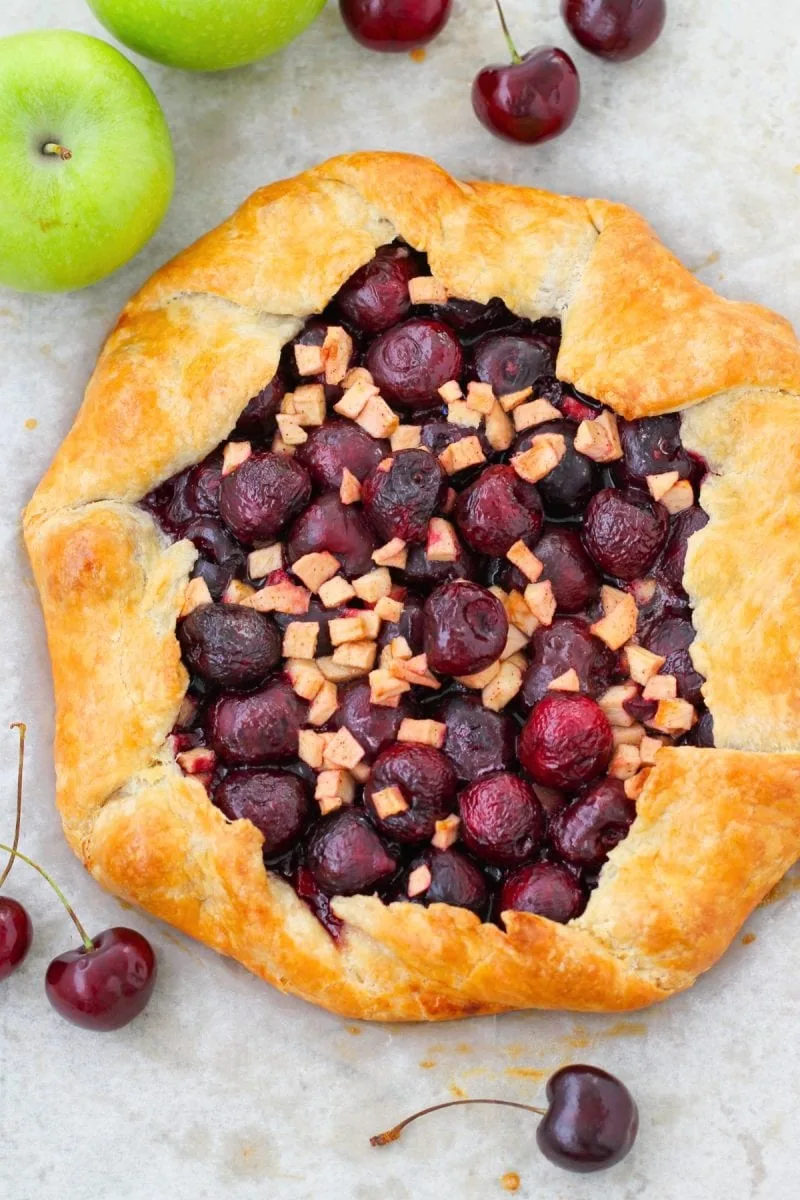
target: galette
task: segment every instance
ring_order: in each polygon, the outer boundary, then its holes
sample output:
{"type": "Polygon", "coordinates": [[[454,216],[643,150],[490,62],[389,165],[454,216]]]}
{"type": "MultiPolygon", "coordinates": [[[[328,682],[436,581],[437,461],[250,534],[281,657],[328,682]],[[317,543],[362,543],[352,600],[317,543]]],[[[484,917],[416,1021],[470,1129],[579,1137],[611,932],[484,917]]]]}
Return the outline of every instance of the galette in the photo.
{"type": "Polygon", "coordinates": [[[800,348],[788,323],[764,308],[722,300],[677,262],[638,215],[621,205],[490,183],[460,183],[425,159],[380,153],[344,157],[255,193],[230,220],[160,270],[127,305],[103,350],[74,425],[25,512],[25,535],[44,609],[55,683],[57,798],[69,844],[100,884],[240,962],[272,984],[344,1015],[379,1020],[443,1019],[529,1007],[608,1011],[640,1008],[686,988],[720,956],[752,909],[800,854],[800,348]]]}

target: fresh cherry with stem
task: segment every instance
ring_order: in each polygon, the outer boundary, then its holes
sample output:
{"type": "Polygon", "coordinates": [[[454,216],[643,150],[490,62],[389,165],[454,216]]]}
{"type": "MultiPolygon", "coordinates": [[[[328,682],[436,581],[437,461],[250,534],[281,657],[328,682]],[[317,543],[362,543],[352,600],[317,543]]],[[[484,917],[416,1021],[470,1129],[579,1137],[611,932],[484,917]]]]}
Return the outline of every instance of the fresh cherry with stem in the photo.
{"type": "Polygon", "coordinates": [[[385,1132],[370,1138],[370,1144],[377,1147],[397,1141],[407,1126],[421,1117],[448,1108],[473,1104],[487,1104],[510,1107],[534,1113],[543,1118],[537,1129],[537,1141],[540,1151],[556,1165],[575,1172],[587,1173],[609,1168],[626,1156],[634,1144],[638,1129],[638,1109],[630,1093],[622,1082],[600,1068],[581,1064],[561,1068],[548,1081],[546,1091],[549,1107],[545,1109],[517,1102],[492,1099],[456,1100],[429,1107],[409,1117],[385,1132]]]}
{"type": "Polygon", "coordinates": [[[539,46],[521,57],[511,37],[500,0],[495,0],[501,24],[511,55],[511,63],[486,66],[475,78],[472,91],[473,107],[480,121],[494,134],[517,143],[536,144],[553,138],[566,131],[576,115],[580,98],[580,83],[577,69],[570,56],[557,47],[539,46]]]}
{"type": "Polygon", "coordinates": [[[663,29],[666,18],[666,0],[562,0],[561,9],[562,16],[573,36],[585,50],[607,60],[616,61],[627,61],[642,54],[656,41],[663,29]]]}
{"type": "MultiPolygon", "coordinates": [[[[30,948],[33,932],[31,920],[25,908],[17,901],[10,897],[0,895],[0,982],[11,975],[23,962],[30,948]]],[[[19,841],[21,821],[21,804],[26,726],[22,723],[13,723],[10,728],[19,730],[19,751],[17,785],[17,806],[15,827],[11,852],[0,877],[0,890],[5,882],[12,868],[19,841]]]]}

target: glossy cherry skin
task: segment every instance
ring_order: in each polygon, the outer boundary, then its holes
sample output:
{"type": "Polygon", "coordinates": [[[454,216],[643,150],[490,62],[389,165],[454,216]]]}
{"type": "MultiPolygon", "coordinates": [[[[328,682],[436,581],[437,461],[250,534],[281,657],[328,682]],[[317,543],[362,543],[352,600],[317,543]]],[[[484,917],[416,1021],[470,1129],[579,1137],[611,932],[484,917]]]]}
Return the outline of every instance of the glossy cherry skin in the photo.
{"type": "Polygon", "coordinates": [[[353,275],[340,290],[335,301],[344,321],[367,335],[375,335],[399,323],[407,316],[410,306],[409,281],[421,273],[417,259],[407,247],[388,245],[380,248],[373,259],[353,275]]]}
{"type": "Polygon", "coordinates": [[[666,660],[661,670],[661,674],[670,674],[676,677],[679,696],[694,704],[702,703],[702,686],[705,681],[703,676],[696,670],[692,661],[689,649],[696,635],[691,620],[679,617],[669,617],[651,628],[645,640],[646,648],[656,654],[663,656],[666,660]]]}
{"type": "Polygon", "coordinates": [[[550,692],[536,705],[522,730],[518,750],[521,763],[537,783],[559,789],[573,789],[596,778],[607,769],[613,750],[613,735],[608,719],[595,701],[581,694],[550,692]]]}
{"type": "Polygon", "coordinates": [[[488,904],[489,894],[486,878],[481,870],[464,855],[453,849],[442,851],[432,848],[425,850],[422,856],[413,860],[409,868],[409,874],[421,866],[427,866],[431,874],[431,884],[423,893],[411,898],[414,902],[426,905],[441,903],[468,909],[480,916],[484,914],[488,904]]]}
{"type": "Polygon", "coordinates": [[[0,982],[11,975],[23,962],[30,948],[33,934],[33,927],[29,916],[22,904],[10,897],[0,895],[0,982]]]}
{"type": "Polygon", "coordinates": [[[496,396],[501,396],[520,391],[535,384],[540,377],[552,375],[555,369],[555,358],[550,340],[543,337],[494,334],[483,338],[475,347],[473,353],[473,370],[478,380],[490,384],[496,396]]]}
{"type": "Polygon", "coordinates": [[[306,506],[311,496],[311,480],[305,469],[289,457],[266,452],[252,455],[243,464],[222,479],[219,496],[220,515],[239,541],[247,545],[267,541],[275,537],[289,520],[306,506]]]}
{"type": "MultiPolygon", "coordinates": [[[[446,420],[432,420],[425,422],[421,429],[421,437],[420,444],[437,457],[449,446],[468,437],[477,437],[482,450],[487,460],[491,458],[494,452],[482,429],[476,429],[470,426],[461,426],[446,420]]],[[[454,478],[458,478],[461,473],[457,472],[454,478]]]]}
{"type": "Polygon", "coordinates": [[[115,927],[104,931],[92,939],[92,950],[81,947],[56,957],[47,968],[45,986],[48,999],[59,1014],[76,1025],[96,1031],[113,1031],[126,1025],[142,1012],[151,997],[157,974],[156,958],[152,946],[139,932],[123,927],[115,927]]]}
{"type": "Polygon", "coordinates": [[[404,637],[414,655],[422,653],[423,649],[423,597],[409,593],[403,600],[403,611],[398,622],[383,622],[381,628],[378,639],[378,646],[382,649],[389,645],[396,637],[404,637]]]}
{"type": "Polygon", "coordinates": [[[417,318],[395,326],[376,339],[367,352],[365,363],[382,395],[390,405],[403,409],[424,409],[439,404],[438,388],[450,380],[460,380],[463,370],[463,352],[456,336],[447,325],[429,319],[417,318]]]}
{"type": "Polygon", "coordinates": [[[340,489],[345,467],[360,481],[364,480],[380,461],[390,453],[388,441],[373,438],[352,421],[328,419],[324,425],[308,431],[308,440],[296,448],[295,460],[308,471],[315,486],[323,491],[340,489]]]}
{"type": "Polygon", "coordinates": [[[473,106],[478,118],[490,131],[507,140],[528,144],[537,144],[558,136],[570,126],[577,112],[580,98],[580,82],[575,64],[565,52],[556,47],[540,46],[526,54],[520,63],[497,64],[484,68],[475,79],[472,92],[473,106]]]}
{"type": "Polygon", "coordinates": [[[512,717],[505,713],[496,713],[484,707],[478,696],[468,694],[450,696],[433,715],[436,720],[445,724],[447,732],[443,749],[461,782],[470,783],[485,775],[510,770],[514,761],[517,727],[512,717]]]}
{"type": "Polygon", "coordinates": [[[359,43],[372,50],[387,52],[402,52],[430,42],[441,32],[449,19],[452,9],[452,0],[340,0],[340,9],[348,30],[359,43]]]}
{"type": "Polygon", "coordinates": [[[708,516],[699,506],[692,506],[682,512],[674,519],[668,541],[658,569],[658,576],[680,595],[686,595],[683,583],[683,578],[689,539],[708,523],[708,516]]]}
{"type": "Polygon", "coordinates": [[[645,52],[657,39],[662,31],[666,17],[666,0],[562,0],[561,13],[570,31],[584,49],[602,58],[615,61],[629,60],[645,52]]]}
{"type": "Polygon", "coordinates": [[[365,802],[378,826],[388,837],[403,842],[412,843],[430,840],[435,831],[435,824],[455,809],[456,780],[453,768],[446,756],[432,747],[405,743],[396,743],[383,751],[376,760],[365,789],[365,802]],[[398,788],[408,805],[407,810],[384,818],[379,815],[375,807],[374,798],[376,793],[391,787],[398,788]]]}
{"type": "Polygon", "coordinates": [[[355,680],[344,688],[340,687],[338,692],[339,704],[334,717],[335,729],[347,728],[367,753],[367,762],[396,741],[398,731],[403,720],[414,715],[414,709],[405,696],[400,698],[396,709],[371,703],[371,690],[367,680],[355,680]]]}
{"type": "Polygon", "coordinates": [[[533,858],[545,835],[545,816],[541,805],[530,785],[519,777],[506,773],[483,777],[469,786],[459,797],[459,808],[462,824],[462,837],[467,848],[483,861],[500,866],[515,866],[533,858]]]}
{"type": "Polygon", "coordinates": [[[522,480],[510,465],[499,465],[486,468],[475,481],[460,493],[453,513],[460,532],[471,547],[480,553],[500,557],[504,556],[516,541],[523,540],[530,547],[534,547],[543,526],[542,506],[536,487],[522,480]]]}
{"type": "Polygon", "coordinates": [[[582,913],[586,903],[586,896],[583,888],[570,870],[561,864],[540,862],[514,870],[505,880],[500,892],[498,908],[501,913],[510,910],[533,913],[559,923],[566,923],[582,913]]]}
{"type": "Polygon", "coordinates": [[[327,551],[339,560],[344,574],[349,578],[355,578],[371,570],[374,566],[371,556],[378,543],[357,505],[343,505],[337,493],[327,493],[316,500],[298,517],[290,528],[287,549],[291,564],[308,553],[327,551]]]}
{"type": "Polygon", "coordinates": [[[636,487],[647,493],[647,476],[677,471],[680,478],[687,478],[693,473],[694,463],[682,444],[680,437],[680,417],[674,413],[661,416],[619,422],[619,430],[623,459],[614,464],[614,475],[623,486],[636,487]]]}
{"type": "Polygon", "coordinates": [[[447,488],[447,478],[438,460],[424,449],[408,449],[399,451],[380,462],[364,481],[362,489],[363,511],[372,527],[383,541],[387,542],[396,537],[411,543],[420,543],[426,540],[429,522],[443,501],[447,488]]]}
{"type": "Polygon", "coordinates": [[[214,599],[219,599],[230,581],[238,572],[245,560],[244,552],[220,520],[211,516],[199,516],[183,528],[183,535],[195,545],[201,555],[193,568],[193,577],[201,576],[205,580],[214,599]]]}
{"type": "Polygon", "coordinates": [[[308,865],[318,887],[327,895],[352,895],[367,892],[390,879],[397,869],[397,861],[384,843],[364,812],[346,806],[324,818],[313,829],[308,845],[308,865]]]}
{"type": "Polygon", "coordinates": [[[248,819],[264,836],[264,859],[269,861],[285,853],[297,844],[311,820],[313,809],[308,787],[299,776],[286,771],[230,771],[214,791],[214,802],[229,820],[248,819]]]}
{"type": "Polygon", "coordinates": [[[214,686],[227,689],[238,689],[256,686],[262,683],[281,658],[281,637],[275,624],[268,616],[253,609],[234,604],[214,605],[200,605],[179,623],[178,634],[183,658],[189,670],[214,686]]]}
{"type": "Polygon", "coordinates": [[[426,547],[420,544],[409,546],[406,564],[402,574],[403,582],[409,587],[426,594],[434,589],[457,579],[474,580],[478,573],[478,564],[472,553],[459,542],[459,550],[456,558],[452,561],[431,561],[426,554],[426,547]]]}
{"type": "Polygon", "coordinates": [[[548,684],[571,669],[576,671],[581,690],[594,698],[611,685],[615,667],[615,656],[601,641],[592,635],[586,622],[576,617],[557,617],[549,627],[541,626],[532,635],[529,645],[529,665],[524,676],[521,700],[524,707],[530,709],[550,693],[548,684]]]}
{"type": "MultiPolygon", "coordinates": [[[[535,555],[544,565],[543,578],[550,580],[559,612],[569,614],[577,613],[587,608],[598,596],[601,582],[595,568],[584,549],[579,534],[574,530],[556,526],[547,526],[535,547],[535,555]]],[[[523,592],[526,581],[520,579],[516,586],[522,583],[523,592]]]]}
{"type": "Polygon", "coordinates": [[[549,1105],[547,1113],[537,1128],[537,1143],[542,1153],[557,1166],[576,1172],[587,1173],[611,1167],[627,1155],[635,1141],[638,1130],[638,1110],[630,1092],[618,1079],[599,1068],[576,1064],[561,1069],[548,1080],[546,1094],[549,1105]]]}
{"type": "Polygon", "coordinates": [[[272,380],[255,396],[250,400],[240,416],[236,426],[235,432],[247,438],[264,438],[274,431],[276,415],[280,412],[281,404],[287,390],[285,381],[280,374],[276,374],[272,380]]]}
{"type": "Polygon", "coordinates": [[[426,601],[423,614],[424,646],[429,668],[436,673],[457,676],[471,675],[484,669],[497,660],[504,649],[508,633],[508,620],[502,604],[489,590],[469,581],[454,581],[437,588],[426,601]]]}
{"type": "Polygon", "coordinates": [[[594,494],[587,508],[584,519],[583,535],[584,545],[591,558],[604,573],[625,580],[632,580],[645,575],[665,544],[668,532],[668,515],[663,506],[633,495],[609,488],[594,494]]]}
{"type": "Polygon", "coordinates": [[[307,706],[301,702],[287,683],[280,681],[271,684],[262,690],[246,695],[227,694],[220,697],[212,707],[207,718],[208,737],[213,748],[225,762],[255,766],[294,758],[297,753],[300,727],[305,719],[307,706]]]}
{"type": "Polygon", "coordinates": [[[581,867],[598,868],[604,863],[610,851],[625,838],[636,816],[636,804],[626,796],[621,780],[606,778],[595,784],[580,798],[556,815],[550,825],[550,837],[559,855],[567,861],[581,867]]]}

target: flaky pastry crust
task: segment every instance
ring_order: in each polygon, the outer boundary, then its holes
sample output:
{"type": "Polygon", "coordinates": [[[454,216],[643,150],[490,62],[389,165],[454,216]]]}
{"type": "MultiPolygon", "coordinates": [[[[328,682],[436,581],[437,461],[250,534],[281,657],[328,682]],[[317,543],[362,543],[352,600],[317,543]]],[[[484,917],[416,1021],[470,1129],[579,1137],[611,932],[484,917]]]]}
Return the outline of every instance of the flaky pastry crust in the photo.
{"type": "Polygon", "coordinates": [[[25,512],[25,536],[42,601],[52,660],[57,712],[55,748],[58,800],[67,839],[102,885],[237,960],[272,984],[349,1017],[383,1020],[443,1019],[529,1007],[606,1011],[640,1008],[687,987],[721,955],[750,911],[800,854],[800,624],[796,582],[800,573],[800,347],[788,322],[761,307],[724,301],[680,265],[637,214],[620,205],[495,184],[458,182],[428,160],[393,154],[359,154],[338,159],[255,193],[234,216],[161,269],[126,306],[101,355],[74,425],[25,512]],[[565,927],[527,913],[507,913],[504,931],[458,908],[383,903],[368,895],[333,900],[344,931],[334,942],[289,885],[263,868],[261,834],[248,821],[227,822],[198,781],[182,775],[166,742],[188,684],[174,630],[196,551],[187,541],[171,546],[136,502],[167,477],[204,457],[230,433],[246,402],[274,376],[281,348],[380,247],[399,236],[428,255],[433,273],[452,294],[485,303],[497,295],[524,317],[559,316],[564,327],[557,374],[628,418],[684,409],[683,441],[711,464],[700,498],[711,522],[690,541],[685,580],[698,630],[692,653],[715,724],[717,750],[678,748],[659,751],[629,836],[613,851],[583,915],[565,927]]]}

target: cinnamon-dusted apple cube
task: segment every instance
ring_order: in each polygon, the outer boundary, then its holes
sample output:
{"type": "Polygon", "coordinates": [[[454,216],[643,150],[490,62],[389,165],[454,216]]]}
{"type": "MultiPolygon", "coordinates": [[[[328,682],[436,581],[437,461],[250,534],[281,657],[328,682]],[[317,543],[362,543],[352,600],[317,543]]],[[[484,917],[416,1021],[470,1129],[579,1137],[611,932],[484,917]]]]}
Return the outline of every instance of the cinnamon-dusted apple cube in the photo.
{"type": "Polygon", "coordinates": [[[505,646],[501,655],[501,661],[506,660],[521,651],[527,646],[529,639],[523,632],[513,625],[509,625],[508,633],[505,646]]]}
{"type": "Polygon", "coordinates": [[[238,442],[230,442],[226,444],[223,453],[223,461],[221,471],[223,477],[229,475],[245,462],[252,455],[252,449],[250,441],[242,441],[238,442]]]}
{"type": "Polygon", "coordinates": [[[448,292],[442,283],[433,276],[418,276],[409,280],[408,289],[412,305],[433,304],[445,304],[448,299],[448,292]]]}
{"type": "Polygon", "coordinates": [[[623,785],[626,796],[631,800],[638,801],[643,791],[652,768],[648,767],[643,767],[631,778],[624,781],[623,785]]]}
{"type": "Polygon", "coordinates": [[[418,448],[421,443],[421,427],[412,425],[399,425],[391,436],[390,442],[392,451],[399,451],[405,449],[409,449],[418,448]]]}
{"type": "Polygon", "coordinates": [[[371,703],[383,707],[396,707],[400,696],[411,690],[411,685],[407,682],[399,679],[386,668],[370,671],[369,678],[371,703]]]}
{"type": "Polygon", "coordinates": [[[612,727],[613,740],[615,746],[625,744],[639,747],[645,736],[645,730],[643,725],[635,721],[631,726],[626,727],[620,726],[616,726],[612,727]]]}
{"type": "Polygon", "coordinates": [[[466,401],[460,400],[449,403],[447,411],[447,418],[448,422],[464,427],[468,427],[477,429],[481,426],[483,419],[482,414],[469,407],[466,401]]]}
{"type": "Polygon", "coordinates": [[[363,677],[365,673],[362,669],[335,661],[333,657],[324,656],[316,660],[317,666],[327,680],[336,684],[349,682],[363,677]]]}
{"type": "Polygon", "coordinates": [[[409,805],[398,786],[389,786],[374,793],[370,799],[379,819],[383,820],[408,810],[409,805]]]}
{"type": "Polygon", "coordinates": [[[322,770],[318,777],[315,793],[315,798],[319,803],[323,815],[340,807],[352,804],[355,797],[355,781],[348,771],[341,769],[322,770]]]}
{"type": "Polygon", "coordinates": [[[633,596],[605,586],[601,590],[601,598],[606,615],[598,621],[590,625],[590,632],[601,640],[612,650],[618,650],[635,635],[638,618],[638,610],[633,596]],[[614,598],[608,599],[613,592],[614,598]]]}
{"type": "Polygon", "coordinates": [[[325,679],[316,663],[303,659],[289,659],[285,664],[284,669],[295,693],[301,698],[308,701],[313,701],[317,696],[325,683],[325,679]]]}
{"type": "Polygon", "coordinates": [[[638,747],[632,744],[620,744],[615,747],[608,769],[608,774],[612,777],[623,781],[631,778],[639,771],[641,764],[640,753],[638,747]]]}
{"type": "Polygon", "coordinates": [[[321,585],[334,577],[340,568],[340,561],[327,551],[309,553],[301,557],[292,565],[291,570],[305,585],[312,592],[318,592],[321,585]]]}
{"type": "Polygon", "coordinates": [[[431,886],[432,878],[431,871],[427,865],[423,864],[410,872],[407,883],[407,895],[412,898],[425,893],[431,886]]]}
{"type": "Polygon", "coordinates": [[[341,502],[346,505],[356,503],[361,500],[361,485],[357,478],[345,467],[343,470],[339,493],[341,502]]]}
{"type": "Polygon", "coordinates": [[[501,664],[500,669],[496,677],[483,688],[481,697],[484,707],[496,712],[502,710],[515,697],[522,687],[522,670],[509,660],[501,664]]]}
{"type": "Polygon", "coordinates": [[[176,762],[187,776],[214,772],[216,765],[216,753],[208,747],[197,747],[192,749],[181,752],[176,755],[176,762]]]}
{"type": "Polygon", "coordinates": [[[389,668],[393,675],[413,685],[420,686],[434,690],[438,690],[442,685],[428,669],[426,654],[421,654],[409,659],[394,658],[389,668]]]}
{"type": "Polygon", "coordinates": [[[529,607],[522,593],[514,589],[508,595],[504,605],[509,622],[522,631],[527,637],[531,637],[539,626],[539,622],[529,607]]]}
{"type": "Polygon", "coordinates": [[[676,471],[668,471],[658,474],[647,475],[646,480],[647,486],[651,496],[656,502],[660,501],[663,497],[679,479],[679,473],[676,471]]]}
{"type": "Polygon", "coordinates": [[[642,765],[654,765],[656,760],[656,753],[666,744],[665,739],[651,736],[646,734],[639,744],[639,748],[642,765]]]}
{"type": "Polygon", "coordinates": [[[562,460],[566,451],[566,442],[562,434],[544,433],[533,437],[530,447],[525,451],[512,457],[511,464],[518,476],[528,483],[537,483],[548,475],[562,460]]]}
{"type": "Polygon", "coordinates": [[[302,376],[313,376],[321,374],[325,368],[322,346],[296,344],[294,348],[295,363],[298,374],[302,376]]]}
{"type": "Polygon", "coordinates": [[[456,681],[472,689],[481,690],[489,684],[499,675],[501,663],[499,659],[480,671],[467,676],[455,677],[456,681]]]}
{"type": "Polygon", "coordinates": [[[374,380],[371,372],[362,366],[350,367],[341,384],[344,391],[358,383],[362,383],[374,385],[374,380]]]}
{"type": "Polygon", "coordinates": [[[429,746],[439,749],[445,744],[447,729],[446,725],[431,719],[416,720],[411,718],[404,718],[400,725],[397,736],[398,742],[410,742],[429,746]]]}
{"type": "Polygon", "coordinates": [[[475,381],[468,383],[466,402],[468,407],[485,416],[491,412],[496,402],[495,394],[490,384],[475,381]]]}
{"type": "Polygon", "coordinates": [[[396,537],[372,553],[371,557],[376,564],[405,570],[408,555],[405,541],[396,537]]]}
{"type": "Polygon", "coordinates": [[[333,662],[337,664],[358,669],[363,674],[367,674],[374,666],[377,655],[377,646],[375,642],[362,640],[343,644],[336,647],[333,654],[333,662]]]}
{"type": "Polygon", "coordinates": [[[638,645],[629,644],[624,651],[628,673],[633,681],[642,685],[646,685],[650,679],[660,671],[666,661],[664,657],[657,655],[638,645]]]}
{"type": "Polygon", "coordinates": [[[629,727],[636,723],[634,718],[623,707],[624,703],[635,699],[639,694],[638,687],[632,683],[611,686],[596,700],[612,726],[629,727]]]}
{"type": "Polygon", "coordinates": [[[632,581],[630,585],[631,591],[637,604],[643,607],[651,602],[655,594],[657,587],[656,579],[642,579],[632,581]]]}
{"type": "Polygon", "coordinates": [[[691,483],[687,480],[683,479],[674,484],[665,495],[661,496],[661,503],[671,515],[675,515],[694,505],[694,493],[691,483]]]}
{"type": "Polygon", "coordinates": [[[298,736],[299,747],[298,752],[298,757],[315,771],[321,770],[323,762],[323,754],[325,742],[322,736],[313,730],[301,729],[298,736]]]}
{"type": "Polygon", "coordinates": [[[531,397],[533,392],[532,386],[527,388],[503,395],[498,398],[501,406],[506,413],[511,412],[531,397]]]}
{"type": "Polygon", "coordinates": [[[511,445],[514,439],[514,428],[511,421],[504,411],[499,402],[496,402],[485,419],[484,429],[485,437],[494,451],[501,452],[507,450],[511,445]]]}
{"type": "Polygon", "coordinates": [[[256,579],[265,578],[273,572],[283,568],[283,546],[280,542],[274,545],[253,551],[249,554],[247,560],[248,572],[251,578],[256,579]]]}
{"type": "Polygon", "coordinates": [[[278,413],[276,419],[282,440],[285,445],[293,447],[302,444],[307,441],[308,435],[298,422],[294,416],[278,413]]]}
{"type": "Polygon", "coordinates": [[[454,562],[458,559],[460,548],[458,538],[451,523],[443,518],[435,517],[429,520],[425,553],[429,562],[454,562]]]}
{"type": "Polygon", "coordinates": [[[580,692],[580,681],[577,673],[574,668],[570,668],[565,672],[551,680],[548,686],[548,690],[557,691],[580,692]]]}
{"type": "Polygon", "coordinates": [[[318,593],[321,601],[326,608],[336,608],[354,599],[356,594],[351,584],[341,576],[336,576],[319,586],[318,593]]]}
{"type": "Polygon", "coordinates": [[[546,626],[551,626],[556,610],[556,600],[550,579],[530,584],[525,589],[524,598],[527,605],[540,624],[546,626]]]}
{"type": "Polygon", "coordinates": [[[461,821],[459,817],[453,813],[448,816],[435,822],[435,832],[430,843],[439,850],[448,850],[458,839],[461,821]]]}
{"type": "Polygon", "coordinates": [[[673,675],[668,674],[664,675],[654,675],[646,684],[643,690],[643,698],[649,700],[668,700],[677,698],[677,678],[673,675]]]}
{"type": "Polygon", "coordinates": [[[241,604],[255,594],[256,589],[250,585],[239,580],[232,579],[226,588],[222,596],[222,602],[225,604],[241,604]]]}
{"type": "Polygon", "coordinates": [[[399,418],[379,395],[368,399],[366,404],[356,419],[356,423],[374,439],[389,439],[399,425],[399,418]]]}
{"type": "Polygon", "coordinates": [[[324,725],[332,718],[338,707],[338,692],[335,683],[326,679],[310,705],[307,719],[310,724],[318,727],[324,725]]]}
{"type": "Polygon", "coordinates": [[[401,601],[392,598],[387,595],[380,598],[375,605],[375,612],[383,622],[392,623],[399,622],[403,612],[403,605],[401,601]]]}
{"type": "Polygon", "coordinates": [[[300,426],[307,427],[321,426],[324,422],[326,417],[326,403],[324,387],[318,384],[298,387],[294,394],[294,419],[300,426]]]}
{"type": "Polygon", "coordinates": [[[186,617],[198,607],[214,603],[206,581],[200,575],[189,580],[184,597],[183,605],[179,614],[181,618],[186,617]]]}
{"type": "Polygon", "coordinates": [[[283,397],[280,404],[279,412],[284,415],[295,416],[294,393],[292,392],[287,392],[283,397]]]}
{"type": "Polygon", "coordinates": [[[370,378],[357,377],[352,384],[348,386],[340,400],[334,406],[334,411],[343,416],[354,421],[361,415],[369,400],[379,396],[379,391],[370,378]]]}
{"type": "Polygon", "coordinates": [[[343,726],[327,743],[324,748],[323,761],[325,767],[337,767],[351,771],[364,757],[365,752],[363,748],[347,728],[343,726]]]}
{"type": "Polygon", "coordinates": [[[539,579],[544,568],[542,563],[522,540],[517,540],[506,553],[506,558],[524,574],[531,583],[536,583],[539,579]]]}
{"type": "Polygon", "coordinates": [[[285,442],[278,431],[273,438],[270,449],[272,453],[278,456],[292,457],[296,452],[296,447],[285,442]]]}
{"type": "Polygon", "coordinates": [[[605,409],[596,419],[583,421],[579,425],[575,438],[575,450],[598,463],[606,463],[618,460],[623,456],[616,415],[605,409]]]}
{"type": "Polygon", "coordinates": [[[402,636],[398,636],[392,640],[387,648],[391,653],[391,658],[410,660],[413,656],[413,653],[406,638],[402,636]]]}
{"type": "MultiPolygon", "coordinates": [[[[391,592],[393,584],[389,570],[385,567],[380,567],[353,580],[352,585],[357,596],[366,603],[376,605],[381,599],[388,598],[391,592]]],[[[375,615],[380,616],[376,610],[375,615]]]]}
{"type": "Polygon", "coordinates": [[[377,637],[380,629],[380,618],[372,611],[363,611],[344,617],[332,619],[329,623],[329,632],[332,644],[338,646],[348,642],[355,642],[367,639],[373,639],[377,637]]]}
{"type": "Polygon", "coordinates": [[[463,399],[463,391],[457,380],[449,380],[438,389],[438,393],[442,399],[447,404],[451,404],[459,400],[463,399]]]}
{"type": "Polygon", "coordinates": [[[447,474],[452,475],[469,467],[476,466],[486,461],[479,439],[475,436],[469,436],[450,444],[438,457],[443,468],[447,474]]]}
{"type": "Polygon", "coordinates": [[[287,626],[283,638],[282,654],[287,659],[298,659],[313,660],[315,656],[320,626],[318,622],[290,622],[287,626]]]}
{"type": "Polygon", "coordinates": [[[517,433],[555,419],[560,419],[562,415],[558,409],[545,399],[539,398],[515,407],[513,411],[513,422],[517,433]]]}
{"type": "Polygon", "coordinates": [[[354,348],[352,336],[343,328],[338,326],[328,326],[322,348],[322,354],[325,383],[329,385],[340,385],[347,375],[354,348]]]}
{"type": "Polygon", "coordinates": [[[696,723],[697,715],[693,706],[687,701],[678,698],[660,699],[655,715],[645,723],[648,727],[671,736],[678,736],[689,731],[696,723]]]}

